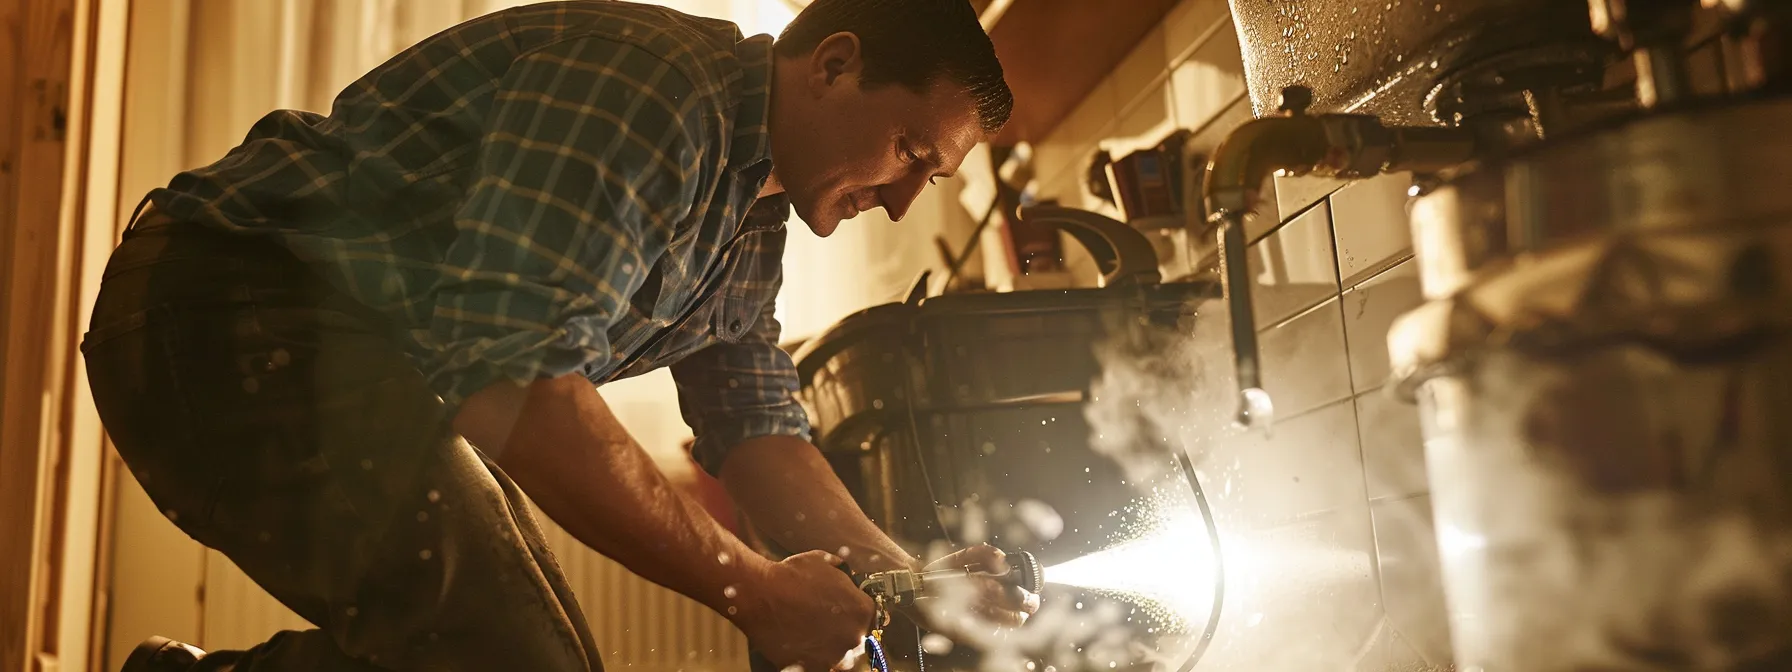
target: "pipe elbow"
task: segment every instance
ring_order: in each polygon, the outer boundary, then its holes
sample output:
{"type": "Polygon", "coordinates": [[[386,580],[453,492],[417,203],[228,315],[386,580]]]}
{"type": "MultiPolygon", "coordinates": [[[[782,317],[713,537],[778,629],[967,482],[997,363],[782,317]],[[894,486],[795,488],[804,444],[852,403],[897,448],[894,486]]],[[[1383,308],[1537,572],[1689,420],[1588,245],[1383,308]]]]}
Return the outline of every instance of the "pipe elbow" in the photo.
{"type": "Polygon", "coordinates": [[[1256,204],[1262,182],[1277,170],[1295,170],[1308,169],[1320,163],[1328,152],[1327,134],[1320,118],[1300,115],[1258,118],[1245,123],[1230,133],[1215,151],[1209,164],[1203,187],[1203,195],[1207,212],[1217,217],[1229,213],[1249,212],[1256,204]]]}

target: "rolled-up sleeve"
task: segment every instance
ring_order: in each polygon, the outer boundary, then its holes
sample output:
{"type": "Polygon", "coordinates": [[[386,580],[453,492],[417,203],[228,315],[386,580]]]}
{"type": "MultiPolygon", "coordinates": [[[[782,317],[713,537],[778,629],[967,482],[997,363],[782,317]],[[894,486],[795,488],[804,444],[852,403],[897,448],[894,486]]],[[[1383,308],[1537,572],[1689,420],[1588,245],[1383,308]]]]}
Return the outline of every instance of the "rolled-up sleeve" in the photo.
{"type": "Polygon", "coordinates": [[[677,222],[690,212],[697,188],[703,117],[691,82],[665,61],[634,46],[588,37],[555,42],[519,57],[500,80],[482,130],[473,185],[455,215],[457,236],[448,247],[427,333],[417,335],[426,349],[420,366],[432,386],[451,407],[499,379],[521,384],[569,373],[613,354],[606,333],[666,248],[677,222]]]}
{"type": "Polygon", "coordinates": [[[774,314],[775,301],[766,301],[751,329],[736,342],[719,341],[674,364],[671,368],[677,386],[681,412],[694,433],[693,458],[706,472],[718,476],[730,449],[750,439],[768,436],[794,436],[810,440],[809,418],[795,396],[800,386],[796,368],[789,354],[777,345],[782,329],[774,314]]]}

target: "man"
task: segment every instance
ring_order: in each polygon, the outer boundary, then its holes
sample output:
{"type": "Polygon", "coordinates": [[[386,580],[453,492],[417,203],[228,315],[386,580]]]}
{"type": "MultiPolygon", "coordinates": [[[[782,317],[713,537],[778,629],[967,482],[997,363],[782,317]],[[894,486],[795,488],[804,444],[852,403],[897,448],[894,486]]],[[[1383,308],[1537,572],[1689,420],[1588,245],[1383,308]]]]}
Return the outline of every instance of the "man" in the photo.
{"type": "MultiPolygon", "coordinates": [[[[528,511],[524,494],[582,543],[730,618],[775,665],[827,670],[863,641],[873,606],[836,565],[860,574],[918,564],[863,516],[813,446],[772,311],[789,208],[820,235],[876,206],[898,220],[929,181],[952,173],[975,144],[1005,123],[1012,101],[991,45],[966,0],[815,0],[778,39],[742,37],[733,25],[643,5],[590,0],[526,6],[474,20],[419,43],[346,88],[328,116],[281,110],[262,119],[229,155],[153,191],[110,262],[83,350],[100,413],[122,457],[164,514],[194,539],[219,550],[318,630],[282,633],[249,651],[203,654],[177,643],[151,639],[126,666],[149,670],[599,670],[602,663],[576,603],[528,511]],[[700,461],[781,547],[806,552],[777,563],[756,555],[670,487],[605,406],[595,385],[670,365],[700,461]]],[[[1037,598],[992,591],[976,612],[998,623],[1020,623],[1037,598]]],[[[948,561],[1001,571],[1000,552],[976,546],[948,561]]]]}

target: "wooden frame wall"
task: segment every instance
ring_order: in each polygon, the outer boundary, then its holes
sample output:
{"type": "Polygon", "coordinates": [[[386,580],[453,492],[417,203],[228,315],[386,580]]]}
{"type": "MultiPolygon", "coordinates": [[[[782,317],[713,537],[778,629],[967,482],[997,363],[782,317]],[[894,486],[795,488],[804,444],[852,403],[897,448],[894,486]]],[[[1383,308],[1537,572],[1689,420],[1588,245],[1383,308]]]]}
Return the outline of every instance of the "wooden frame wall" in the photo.
{"type": "Polygon", "coordinates": [[[92,611],[104,439],[77,350],[104,262],[118,233],[115,208],[127,0],[0,0],[0,318],[0,492],[0,670],[86,670],[92,643],[92,611]]]}

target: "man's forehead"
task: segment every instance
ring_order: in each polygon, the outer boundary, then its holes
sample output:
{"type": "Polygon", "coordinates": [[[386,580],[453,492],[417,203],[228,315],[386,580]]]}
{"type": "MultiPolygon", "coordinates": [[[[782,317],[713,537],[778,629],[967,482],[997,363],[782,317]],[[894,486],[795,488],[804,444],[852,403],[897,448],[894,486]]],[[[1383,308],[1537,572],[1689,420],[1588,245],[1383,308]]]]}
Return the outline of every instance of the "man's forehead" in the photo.
{"type": "Polygon", "coordinates": [[[930,145],[927,149],[937,152],[939,156],[927,157],[954,171],[972,148],[985,138],[974,101],[962,88],[941,83],[929,88],[926,95],[927,104],[923,107],[927,121],[923,125],[923,140],[930,145]]]}

